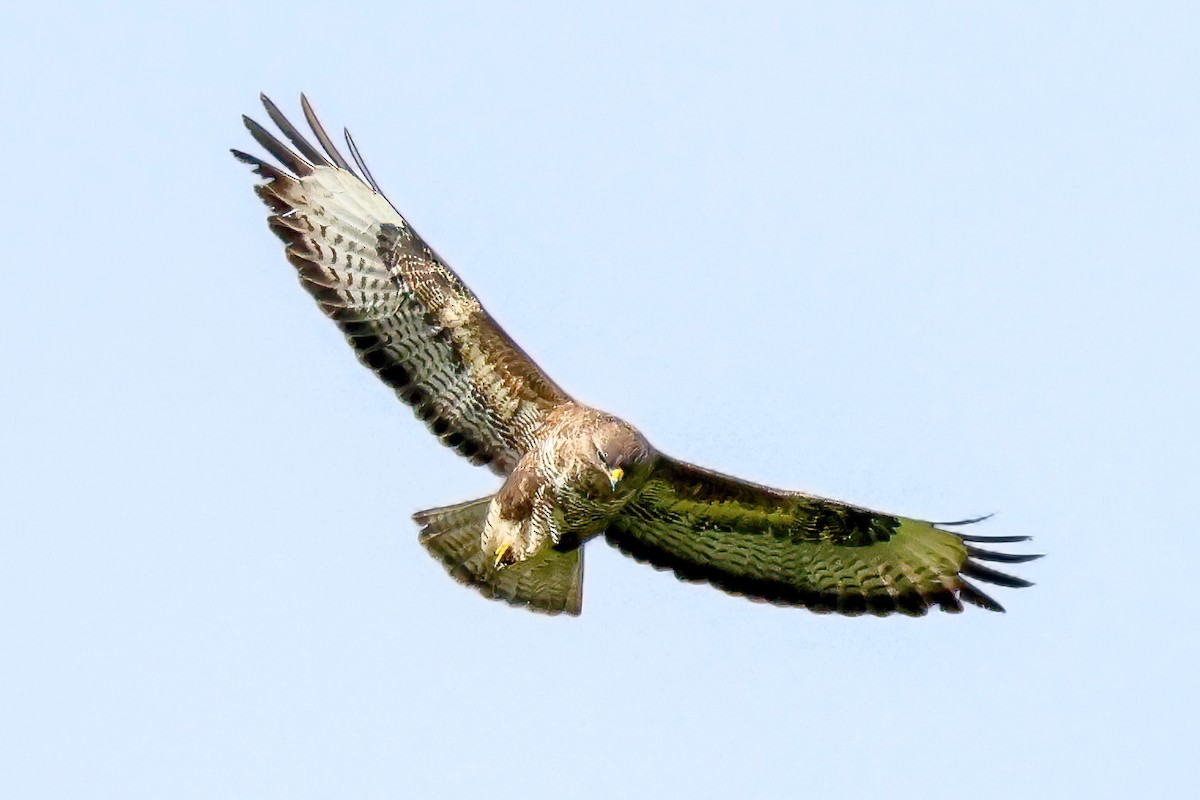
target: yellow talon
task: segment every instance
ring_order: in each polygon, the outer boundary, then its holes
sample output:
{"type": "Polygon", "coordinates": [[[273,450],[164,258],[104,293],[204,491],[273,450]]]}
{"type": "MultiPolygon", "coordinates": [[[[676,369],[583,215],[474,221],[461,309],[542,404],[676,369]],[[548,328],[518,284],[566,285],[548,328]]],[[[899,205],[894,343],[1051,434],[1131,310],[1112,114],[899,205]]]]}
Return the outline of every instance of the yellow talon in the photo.
{"type": "Polygon", "coordinates": [[[506,564],[506,556],[511,552],[512,548],[511,543],[503,543],[496,551],[494,564],[496,568],[500,568],[506,564]]]}

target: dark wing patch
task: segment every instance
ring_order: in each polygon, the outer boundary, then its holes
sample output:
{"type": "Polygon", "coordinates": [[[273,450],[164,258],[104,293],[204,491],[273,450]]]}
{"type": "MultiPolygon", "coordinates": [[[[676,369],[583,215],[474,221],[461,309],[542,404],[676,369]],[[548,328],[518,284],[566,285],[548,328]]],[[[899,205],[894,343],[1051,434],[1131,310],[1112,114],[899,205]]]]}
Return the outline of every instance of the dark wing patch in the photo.
{"type": "Polygon", "coordinates": [[[410,407],[444,443],[477,464],[488,464],[497,474],[507,474],[532,441],[533,432],[546,412],[569,399],[487,314],[471,291],[406,222],[378,190],[351,141],[352,154],[370,183],[364,182],[335,147],[306,100],[301,98],[305,116],[322,149],[318,149],[264,96],[267,114],[296,149],[292,150],[251,119],[243,119],[255,140],[286,169],[282,170],[250,154],[232,151],[267,181],[254,188],[271,211],[269,226],[286,245],[286,253],[306,290],[346,336],[361,360],[410,407]]]}
{"type": "Polygon", "coordinates": [[[933,605],[950,612],[960,612],[964,602],[995,611],[1004,611],[998,603],[967,581],[967,577],[1003,586],[1020,587],[1032,584],[977,563],[979,559],[1015,563],[1039,556],[995,553],[964,544],[963,537],[925,522],[885,514],[800,493],[786,492],[747,482],[663,457],[640,494],[610,525],[605,534],[610,543],[636,559],[673,572],[684,581],[709,583],[730,593],[783,605],[803,606],[820,613],[887,615],[896,612],[920,617],[933,605]]]}

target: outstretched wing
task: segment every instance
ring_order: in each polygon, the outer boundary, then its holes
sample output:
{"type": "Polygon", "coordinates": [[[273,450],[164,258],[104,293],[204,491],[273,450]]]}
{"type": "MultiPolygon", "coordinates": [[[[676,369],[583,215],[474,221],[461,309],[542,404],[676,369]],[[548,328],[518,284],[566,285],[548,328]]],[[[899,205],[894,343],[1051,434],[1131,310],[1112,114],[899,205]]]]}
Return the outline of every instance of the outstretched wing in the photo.
{"type": "Polygon", "coordinates": [[[502,475],[512,469],[546,411],[569,399],[488,315],[472,292],[412,228],[380,191],[347,132],[347,145],[363,177],[339,153],[302,95],[303,112],[322,150],[315,148],[265,96],[261,97],[268,114],[295,149],[290,149],[252,119],[243,118],[253,137],[284,169],[234,149],[233,154],[267,180],[254,188],[272,212],[268,224],[286,245],[286,256],[297,270],[302,284],[346,336],[361,361],[398,394],[447,446],[502,475]]]}
{"type": "Polygon", "coordinates": [[[997,553],[975,547],[971,542],[1022,542],[1029,537],[978,537],[943,530],[932,523],[888,515],[826,499],[756,485],[662,456],[642,491],[607,528],[606,538],[624,553],[662,569],[672,569],[681,580],[710,583],[728,592],[782,605],[799,605],[821,612],[923,615],[933,603],[950,612],[960,612],[964,601],[997,612],[1004,608],[967,581],[968,577],[1004,586],[1023,587],[1031,583],[986,567],[978,561],[1024,562],[1040,556],[997,553]]]}

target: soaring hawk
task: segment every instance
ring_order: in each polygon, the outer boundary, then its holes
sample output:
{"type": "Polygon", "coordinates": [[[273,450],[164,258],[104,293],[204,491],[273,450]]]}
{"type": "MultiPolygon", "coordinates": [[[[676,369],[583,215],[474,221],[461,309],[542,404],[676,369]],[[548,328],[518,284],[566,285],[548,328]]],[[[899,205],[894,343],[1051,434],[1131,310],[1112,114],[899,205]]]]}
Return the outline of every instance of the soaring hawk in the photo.
{"type": "Polygon", "coordinates": [[[584,544],[600,535],[624,553],[692,582],[707,582],[731,594],[820,612],[923,615],[931,605],[959,613],[964,602],[997,612],[1004,609],[967,578],[1008,587],[1031,585],[980,562],[1023,562],[1039,556],[995,552],[976,545],[1025,541],[1023,536],[979,536],[943,529],[976,521],[937,524],[883,513],[803,493],[769,488],[685,463],[657,451],[636,428],[614,416],[574,401],[510,339],[451,268],[419,236],[382,193],[347,131],[345,138],[354,166],[340,153],[302,95],[302,108],[319,150],[264,96],[266,113],[291,144],[290,148],[253,120],[243,118],[252,136],[279,166],[235,149],[232,153],[265,180],[254,188],[271,212],[268,218],[303,286],[346,337],[360,360],[397,394],[445,445],[504,479],[494,496],[414,513],[422,544],[457,580],[490,597],[551,614],[581,612],[584,544]]]}

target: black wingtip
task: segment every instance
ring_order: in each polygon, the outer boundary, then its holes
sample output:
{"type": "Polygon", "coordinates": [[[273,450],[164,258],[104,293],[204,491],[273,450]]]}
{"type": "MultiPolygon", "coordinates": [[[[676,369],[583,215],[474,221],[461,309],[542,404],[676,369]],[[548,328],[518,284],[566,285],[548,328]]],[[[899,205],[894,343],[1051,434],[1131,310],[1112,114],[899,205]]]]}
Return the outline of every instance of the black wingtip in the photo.
{"type": "Polygon", "coordinates": [[[269,152],[281,164],[298,176],[303,177],[313,173],[313,165],[284,145],[262,126],[247,115],[243,115],[242,119],[245,126],[259,145],[269,152]]]}
{"type": "Polygon", "coordinates": [[[1004,607],[988,595],[969,582],[960,578],[959,599],[964,602],[991,611],[1001,613],[1005,613],[1004,607]]]}
{"type": "Polygon", "coordinates": [[[301,97],[301,107],[307,122],[330,160],[339,167],[345,170],[356,177],[358,177],[353,168],[336,148],[332,140],[328,135],[319,120],[306,96],[302,92],[301,97]]]}
{"type": "Polygon", "coordinates": [[[972,518],[954,521],[936,522],[932,522],[933,525],[950,527],[970,525],[982,522],[995,516],[997,512],[992,512],[984,515],[972,518]]]}
{"type": "Polygon", "coordinates": [[[1024,542],[1030,540],[1031,536],[990,536],[967,534],[956,532],[952,533],[962,540],[980,543],[991,543],[995,544],[1024,542]]]}
{"type": "MultiPolygon", "coordinates": [[[[956,536],[964,541],[995,544],[1014,543],[1029,541],[1032,537],[1026,536],[994,536],[973,534],[956,531],[950,531],[956,536]]],[[[999,512],[992,512],[985,515],[956,521],[938,522],[932,522],[931,525],[943,527],[956,527],[976,524],[993,518],[999,512]]]]}
{"type": "Polygon", "coordinates": [[[1000,553],[979,548],[974,547],[970,545],[964,545],[969,556],[980,560],[1005,563],[1023,563],[1035,560],[1044,557],[1045,554],[1040,553],[1032,554],[1016,554],[1000,553]]]}
{"type": "Polygon", "coordinates": [[[352,157],[354,161],[360,169],[371,188],[381,197],[399,214],[403,217],[396,205],[392,202],[382,190],[367,166],[348,128],[344,129],[344,136],[352,157]]]}
{"type": "Polygon", "coordinates": [[[283,172],[257,157],[234,148],[230,148],[230,151],[236,159],[253,167],[253,171],[261,177],[269,179],[280,180],[287,177],[283,172]]]}
{"type": "Polygon", "coordinates": [[[367,182],[375,192],[382,195],[381,189],[363,160],[359,151],[348,128],[344,128],[343,131],[346,143],[353,159],[363,174],[367,182]]]}
{"type": "Polygon", "coordinates": [[[960,574],[993,584],[1012,588],[1025,588],[1033,586],[1032,582],[1003,573],[967,559],[960,569],[960,574]]]}
{"type": "Polygon", "coordinates": [[[303,157],[317,166],[332,166],[322,153],[314,147],[302,133],[291,123],[274,102],[264,94],[260,94],[260,98],[270,118],[279,129],[298,150],[303,157]]]}

